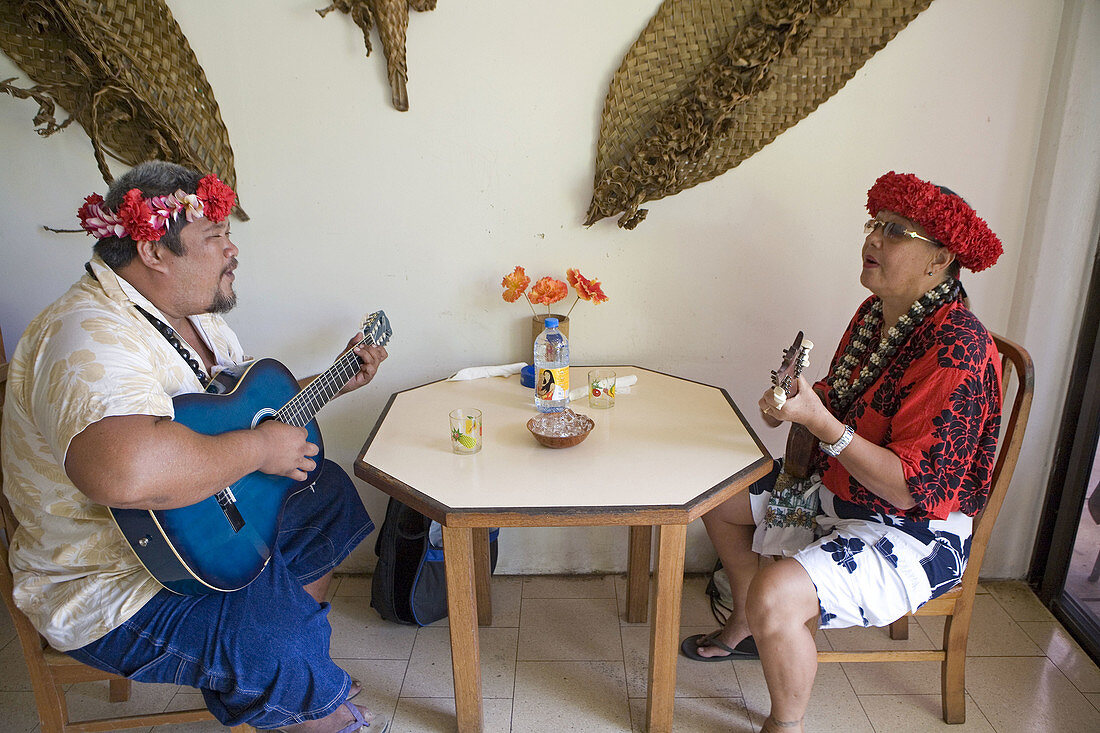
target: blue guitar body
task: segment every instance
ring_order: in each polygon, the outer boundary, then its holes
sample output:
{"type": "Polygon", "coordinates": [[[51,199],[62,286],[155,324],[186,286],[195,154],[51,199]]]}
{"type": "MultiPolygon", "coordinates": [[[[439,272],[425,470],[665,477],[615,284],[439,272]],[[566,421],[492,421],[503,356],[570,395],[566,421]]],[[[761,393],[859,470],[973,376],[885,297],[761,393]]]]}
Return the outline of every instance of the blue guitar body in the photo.
{"type": "MultiPolygon", "coordinates": [[[[215,496],[188,507],[164,510],[111,509],[116,521],[143,564],[168,590],[187,595],[238,590],[252,581],[266,566],[276,537],[284,503],[291,494],[311,484],[319,473],[324,447],[315,419],[305,425],[310,440],[321,448],[315,469],[303,483],[257,471],[244,477],[229,487],[244,525],[237,529],[215,496]]],[[[176,421],[199,433],[213,435],[256,426],[261,420],[271,417],[300,391],[297,381],[285,366],[271,358],[250,363],[231,390],[222,394],[200,393],[180,395],[173,399],[176,421]]]]}
{"type": "MultiPolygon", "coordinates": [[[[319,447],[315,468],[303,482],[256,471],[245,476],[213,496],[186,507],[164,510],[109,508],[117,524],[144,567],[166,588],[182,595],[193,595],[234,591],[245,587],[262,572],[272,555],[286,498],[312,484],[321,470],[324,446],[314,416],[359,370],[360,362],[350,348],[327,370],[302,389],[289,370],[274,359],[262,359],[219,373],[206,392],[179,395],[173,399],[175,421],[200,434],[213,435],[255,427],[268,418],[307,429],[308,440],[319,447]]],[[[391,334],[389,322],[382,310],[367,316],[362,342],[384,346],[391,334]]]]}

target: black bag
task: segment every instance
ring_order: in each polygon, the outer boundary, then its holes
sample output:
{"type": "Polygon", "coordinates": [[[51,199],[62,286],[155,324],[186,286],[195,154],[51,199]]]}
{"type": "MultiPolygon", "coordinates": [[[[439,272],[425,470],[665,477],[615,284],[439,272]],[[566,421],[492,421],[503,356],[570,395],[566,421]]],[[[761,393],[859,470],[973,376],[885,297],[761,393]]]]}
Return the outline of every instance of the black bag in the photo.
{"type": "MultiPolygon", "coordinates": [[[[377,538],[374,551],[378,558],[372,581],[370,605],[386,620],[402,624],[424,626],[447,616],[447,594],[443,551],[440,525],[422,514],[390,497],[385,518],[377,538]]],[[[498,554],[498,528],[489,533],[491,571],[495,571],[498,554]]]]}

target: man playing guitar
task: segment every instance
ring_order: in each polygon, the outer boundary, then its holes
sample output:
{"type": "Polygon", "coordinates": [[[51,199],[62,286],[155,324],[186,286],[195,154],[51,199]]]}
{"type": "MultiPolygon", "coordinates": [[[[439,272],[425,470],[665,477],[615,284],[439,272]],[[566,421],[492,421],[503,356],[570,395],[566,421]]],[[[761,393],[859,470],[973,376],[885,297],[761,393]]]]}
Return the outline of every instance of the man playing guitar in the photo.
{"type": "MultiPolygon", "coordinates": [[[[218,179],[167,162],[143,163],[115,181],[105,199],[90,195],[80,211],[82,227],[98,238],[86,275],[28,326],[13,356],[3,426],[4,489],[20,524],[10,543],[16,602],[53,646],[87,664],[143,681],[185,684],[201,689],[208,707],[223,724],[298,731],[385,730],[386,720],[346,701],[358,692],[356,683],[331,660],[325,593],[333,570],[374,527],[353,484],[336,464],[326,461],[313,486],[287,498],[270,560],[255,580],[239,590],[180,596],[162,587],[127,545],[107,508],[162,510],[196,505],[255,471],[300,481],[317,468],[319,447],[307,439],[307,430],[275,420],[214,435],[201,434],[173,420],[173,396],[203,391],[212,373],[248,359],[221,314],[233,308],[238,249],[230,239],[228,217],[236,194],[218,179]]],[[[361,336],[350,342],[360,366],[339,392],[345,393],[369,383],[388,354],[382,346],[359,344],[361,336]]]]}

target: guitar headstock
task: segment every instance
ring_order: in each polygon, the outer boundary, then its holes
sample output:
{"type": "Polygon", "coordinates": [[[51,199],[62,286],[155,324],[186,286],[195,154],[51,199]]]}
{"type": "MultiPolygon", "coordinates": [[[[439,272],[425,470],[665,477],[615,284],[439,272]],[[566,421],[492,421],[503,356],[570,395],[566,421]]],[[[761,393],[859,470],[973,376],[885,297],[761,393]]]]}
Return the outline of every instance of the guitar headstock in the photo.
{"type": "Polygon", "coordinates": [[[361,330],[364,336],[364,340],[373,345],[380,346],[386,345],[392,336],[392,331],[391,326],[387,317],[383,311],[379,310],[370,314],[365,317],[361,326],[361,330]]]}
{"type": "Polygon", "coordinates": [[[809,352],[813,347],[813,343],[804,337],[803,331],[799,331],[791,346],[783,352],[782,360],[779,368],[771,372],[773,388],[773,397],[777,407],[781,407],[783,403],[790,394],[792,386],[808,364],[809,360],[809,352]]]}

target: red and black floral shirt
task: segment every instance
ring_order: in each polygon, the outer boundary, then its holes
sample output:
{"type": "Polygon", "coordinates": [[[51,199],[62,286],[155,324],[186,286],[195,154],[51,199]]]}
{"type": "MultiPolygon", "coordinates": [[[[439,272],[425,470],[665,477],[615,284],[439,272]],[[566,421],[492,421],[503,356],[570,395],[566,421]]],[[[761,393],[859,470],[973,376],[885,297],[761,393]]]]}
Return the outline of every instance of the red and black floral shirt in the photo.
{"type": "MultiPolygon", "coordinates": [[[[912,519],[945,519],[951,511],[961,511],[972,517],[984,507],[989,493],[1001,414],[1001,367],[997,348],[987,330],[969,309],[958,300],[945,304],[919,324],[873,384],[838,418],[866,439],[891,450],[900,458],[907,484],[917,506],[901,514],[912,519]]],[[[867,490],[852,477],[837,459],[821,453],[824,483],[836,496],[878,512],[897,516],[901,510],[867,490]]],[[[853,334],[877,297],[873,295],[860,306],[841,340],[830,366],[830,375],[835,370],[853,334]]],[[[836,415],[835,408],[826,397],[826,406],[836,415]]],[[[814,386],[829,391],[824,380],[814,386]]],[[[852,371],[855,379],[863,363],[852,371]]]]}

